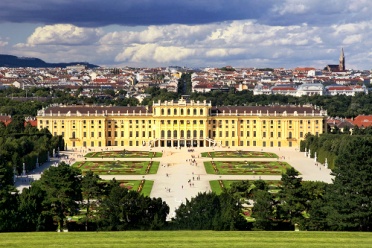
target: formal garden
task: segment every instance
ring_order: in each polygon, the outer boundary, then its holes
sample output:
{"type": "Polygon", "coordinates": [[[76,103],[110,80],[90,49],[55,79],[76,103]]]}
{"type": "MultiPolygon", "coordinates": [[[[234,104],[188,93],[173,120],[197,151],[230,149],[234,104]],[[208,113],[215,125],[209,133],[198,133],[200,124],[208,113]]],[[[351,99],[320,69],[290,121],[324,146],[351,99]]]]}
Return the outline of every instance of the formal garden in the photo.
{"type": "MultiPolygon", "coordinates": [[[[212,192],[217,193],[215,194],[220,195],[224,189],[230,189],[231,185],[231,184],[242,181],[243,180],[211,180],[213,181],[209,181],[209,182],[212,192]]],[[[281,181],[279,180],[266,180],[264,181],[268,184],[269,190],[267,190],[271,193],[277,193],[279,192],[279,188],[281,184],[281,181]]],[[[255,181],[253,181],[248,180],[252,183],[255,181]]]]}
{"type": "Polygon", "coordinates": [[[203,163],[208,174],[234,175],[281,175],[285,173],[287,169],[292,168],[287,162],[279,161],[208,161],[203,163]]]}
{"type": "Polygon", "coordinates": [[[269,152],[251,151],[246,151],[238,150],[236,151],[221,151],[205,152],[201,153],[202,158],[203,157],[220,158],[278,158],[278,155],[274,153],[269,152]]]}
{"type": "MultiPolygon", "coordinates": [[[[148,180],[116,180],[116,182],[118,182],[120,186],[120,187],[125,188],[129,190],[133,190],[138,192],[145,196],[149,196],[151,192],[151,191],[154,181],[148,180]]],[[[103,184],[108,184],[109,182],[110,181],[103,180],[98,183],[103,186],[105,185],[103,184]]]]}
{"type": "Polygon", "coordinates": [[[161,152],[143,151],[132,151],[124,149],[125,150],[117,151],[109,151],[91,152],[86,154],[85,157],[88,158],[153,158],[162,157],[162,153],[161,152]]]}
{"type": "Polygon", "coordinates": [[[82,171],[83,175],[88,171],[92,171],[94,173],[98,175],[135,175],[152,174],[156,174],[159,167],[159,161],[80,161],[75,163],[71,166],[78,168],[82,171]]]}

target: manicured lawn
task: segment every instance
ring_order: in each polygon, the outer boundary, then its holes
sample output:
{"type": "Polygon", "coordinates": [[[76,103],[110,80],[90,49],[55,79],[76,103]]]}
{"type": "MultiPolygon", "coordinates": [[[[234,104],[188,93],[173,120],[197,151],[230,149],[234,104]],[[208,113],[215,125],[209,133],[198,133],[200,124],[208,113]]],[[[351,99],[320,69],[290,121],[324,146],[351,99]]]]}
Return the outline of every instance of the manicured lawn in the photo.
{"type": "Polygon", "coordinates": [[[150,196],[151,191],[154,183],[154,181],[145,180],[145,182],[141,192],[142,195],[146,196],[150,196]]]}
{"type": "Polygon", "coordinates": [[[90,170],[96,174],[101,175],[131,175],[152,174],[156,174],[159,166],[159,162],[155,161],[78,161],[80,162],[75,162],[72,166],[76,167],[81,169],[83,174],[90,170]],[[150,162],[151,166],[149,168],[150,162]]]}
{"type": "MultiPolygon", "coordinates": [[[[265,180],[266,182],[269,186],[269,192],[273,193],[277,193],[279,191],[280,181],[276,180],[265,180]]],[[[216,193],[218,195],[222,193],[222,188],[219,182],[219,180],[211,180],[213,181],[209,181],[211,188],[212,192],[216,193]]],[[[228,189],[230,188],[232,183],[237,182],[239,182],[239,180],[221,180],[223,184],[224,188],[228,189]]],[[[250,182],[253,183],[253,181],[250,182]]]]}
{"type": "Polygon", "coordinates": [[[0,233],[0,247],[18,247],[22,248],[57,247],[91,248],[98,247],[124,247],[128,248],[157,247],[190,247],[194,248],[203,247],[268,247],[272,248],[277,247],[293,248],[304,247],[317,247],[321,248],[334,247],[370,247],[372,243],[372,235],[368,232],[272,232],[268,231],[262,232],[227,232],[205,231],[126,231],[124,232],[77,232],[59,233],[55,232],[13,233],[0,233]]]}
{"type": "Polygon", "coordinates": [[[243,161],[208,161],[203,163],[208,174],[234,175],[281,175],[286,172],[287,169],[292,168],[288,163],[280,161],[249,161],[248,163],[243,161]]]}
{"type": "Polygon", "coordinates": [[[251,151],[244,151],[239,150],[235,151],[221,151],[207,152],[201,153],[202,157],[222,158],[278,158],[278,155],[274,153],[267,152],[251,151]]]}
{"type": "Polygon", "coordinates": [[[139,151],[121,150],[123,151],[109,151],[95,152],[91,152],[86,154],[85,157],[90,158],[149,158],[162,157],[162,152],[139,151]]]}

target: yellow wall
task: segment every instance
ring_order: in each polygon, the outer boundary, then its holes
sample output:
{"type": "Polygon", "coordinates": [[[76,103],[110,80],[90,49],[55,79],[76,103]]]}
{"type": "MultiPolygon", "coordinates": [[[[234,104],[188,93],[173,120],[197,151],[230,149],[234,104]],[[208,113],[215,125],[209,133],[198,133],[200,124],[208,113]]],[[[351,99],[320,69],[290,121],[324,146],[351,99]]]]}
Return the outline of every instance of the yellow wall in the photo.
{"type": "Polygon", "coordinates": [[[212,107],[210,103],[202,102],[189,102],[181,99],[177,102],[162,102],[154,103],[152,113],[129,112],[120,114],[111,113],[107,111],[100,114],[71,114],[50,113],[48,109],[40,111],[37,117],[39,129],[46,128],[54,135],[63,135],[67,146],[72,147],[137,146],[177,146],[181,145],[200,146],[214,146],[247,147],[252,146],[265,147],[298,147],[307,133],[320,134],[326,131],[325,125],[326,113],[315,114],[297,113],[293,114],[259,113],[254,114],[229,112],[216,114],[212,114],[212,107]]]}

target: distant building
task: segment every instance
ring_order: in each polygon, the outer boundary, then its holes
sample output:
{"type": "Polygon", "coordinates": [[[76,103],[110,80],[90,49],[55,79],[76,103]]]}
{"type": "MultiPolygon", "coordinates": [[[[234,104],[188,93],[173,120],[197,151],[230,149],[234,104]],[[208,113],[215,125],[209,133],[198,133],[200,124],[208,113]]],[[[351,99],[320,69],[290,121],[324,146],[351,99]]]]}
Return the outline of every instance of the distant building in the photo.
{"type": "Polygon", "coordinates": [[[327,65],[325,68],[325,70],[328,70],[330,72],[344,72],[346,71],[345,64],[345,57],[343,48],[342,48],[339,60],[339,64],[337,65],[327,65]]]}

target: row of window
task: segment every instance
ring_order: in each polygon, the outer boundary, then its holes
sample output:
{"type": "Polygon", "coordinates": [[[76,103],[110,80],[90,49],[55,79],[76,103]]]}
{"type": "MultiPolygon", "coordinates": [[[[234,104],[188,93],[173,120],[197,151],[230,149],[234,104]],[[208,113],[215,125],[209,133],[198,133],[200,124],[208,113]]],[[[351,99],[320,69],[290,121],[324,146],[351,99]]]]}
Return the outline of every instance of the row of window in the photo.
{"type": "MultiPolygon", "coordinates": [[[[199,112],[198,109],[190,109],[186,109],[186,111],[185,110],[181,108],[179,112],[181,116],[182,115],[190,115],[191,115],[192,112],[195,117],[195,115],[200,115],[200,116],[204,115],[204,109],[199,109],[199,112]]],[[[166,111],[164,108],[161,108],[160,111],[160,115],[165,115],[166,112],[168,116],[173,115],[173,116],[178,115],[178,109],[172,109],[174,110],[168,108],[166,111]]],[[[156,115],[157,111],[156,107],[154,110],[154,114],[156,115]]]]}
{"type": "MultiPolygon", "coordinates": [[[[172,133],[171,129],[167,131],[167,136],[165,136],[165,130],[161,130],[161,137],[163,138],[167,137],[168,138],[198,138],[198,131],[196,130],[191,131],[189,130],[186,131],[182,130],[180,132],[180,137],[178,137],[178,131],[174,129],[172,133]],[[186,137],[185,135],[186,132],[186,137]]],[[[225,136],[223,136],[223,132],[221,131],[218,132],[218,137],[216,131],[211,131],[210,129],[209,133],[209,137],[213,138],[217,137],[222,138],[235,137],[235,131],[225,131],[225,136]]],[[[146,138],[152,138],[152,132],[148,130],[148,134],[146,137],[146,131],[129,131],[129,137],[132,138],[132,137],[139,138],[139,137],[146,138]],[[142,134],[142,136],[139,135],[142,134]]],[[[107,134],[108,137],[125,137],[125,132],[123,131],[120,132],[116,131],[108,131],[107,134]]],[[[262,138],[268,138],[266,137],[274,138],[274,133],[275,132],[262,132],[262,138]]],[[[246,136],[244,136],[244,131],[240,131],[240,137],[250,137],[251,131],[245,131],[246,136]]],[[[202,138],[204,134],[203,130],[199,130],[199,137],[202,138]]],[[[257,131],[252,131],[252,137],[257,137],[257,131]]],[[[95,132],[91,132],[89,138],[95,138],[95,132]]],[[[275,138],[282,138],[281,132],[277,132],[277,136],[275,138]]],[[[299,133],[300,138],[304,138],[304,132],[299,133]]],[[[72,131],[72,138],[76,138],[76,133],[72,131]]],[[[87,138],[87,132],[83,132],[83,138],[87,138]]],[[[102,138],[102,133],[98,131],[98,138],[102,138]]],[[[288,138],[292,138],[292,132],[288,132],[288,138]]],[[[57,135],[56,131],[53,135],[57,135]]],[[[64,132],[62,132],[62,136],[64,136],[64,132]]]]}
{"type": "MultiPolygon", "coordinates": [[[[101,147],[103,142],[99,141],[96,142],[94,141],[89,142],[83,141],[83,146],[86,147],[90,144],[90,147],[96,147],[94,146],[101,147]]],[[[274,147],[275,142],[277,145],[277,147],[281,147],[281,141],[276,142],[272,141],[268,142],[264,141],[262,141],[262,146],[264,147],[271,146],[269,147],[274,147]]],[[[240,141],[239,146],[245,146],[243,145],[250,146],[257,146],[258,142],[256,141],[249,141],[243,142],[245,141],[240,141]]],[[[143,143],[137,140],[135,141],[129,141],[129,146],[134,146],[144,145],[143,143]]],[[[119,142],[118,141],[110,142],[112,141],[107,141],[107,146],[118,146],[119,142]]],[[[225,140],[224,145],[226,146],[230,146],[230,142],[225,140]]],[[[124,141],[120,141],[120,145],[124,147],[124,141]]],[[[231,146],[235,146],[235,141],[231,141],[231,146]]],[[[75,148],[76,144],[74,141],[72,144],[73,148],[74,146],[75,148]]],[[[291,147],[293,142],[289,142],[289,146],[291,147]]]]}

